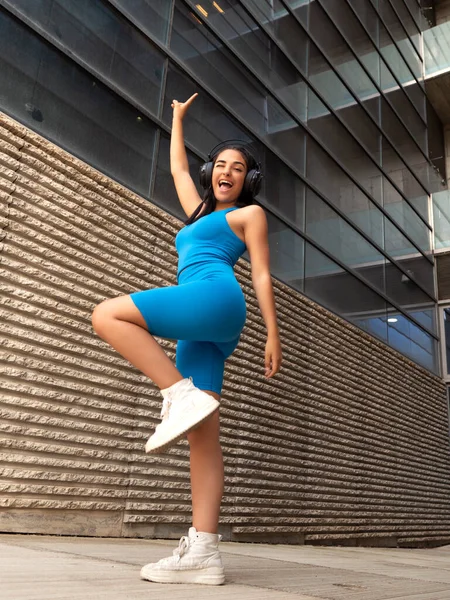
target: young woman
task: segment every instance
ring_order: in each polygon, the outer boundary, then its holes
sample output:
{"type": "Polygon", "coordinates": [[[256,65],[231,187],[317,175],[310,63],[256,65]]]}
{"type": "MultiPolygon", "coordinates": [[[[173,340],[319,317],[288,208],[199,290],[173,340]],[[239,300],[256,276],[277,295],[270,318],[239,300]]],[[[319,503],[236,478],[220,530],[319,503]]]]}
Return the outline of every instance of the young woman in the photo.
{"type": "Polygon", "coordinates": [[[190,176],[183,136],[182,121],[190,105],[196,99],[196,93],[184,103],[173,100],[173,119],[170,154],[171,170],[179,200],[189,219],[176,237],[179,260],[177,286],[149,290],[104,301],[94,309],[92,320],[96,333],[160,387],[163,398],[162,420],[146,444],[146,452],[160,452],[187,434],[190,453],[193,525],[172,556],[142,567],[141,578],[156,582],[220,584],[224,582],[224,572],[218,548],[220,537],[217,533],[220,507],[224,483],[223,460],[219,437],[219,403],[225,361],[235,349],[245,322],[246,310],[244,297],[233,271],[234,265],[247,248],[251,261],[252,281],[267,329],[265,353],[265,376],[270,379],[279,371],[281,360],[281,350],[269,264],[267,221],[262,207],[252,204],[261,176],[257,163],[245,148],[232,145],[222,147],[202,169],[201,178],[206,190],[202,201],[190,176]],[[178,340],[175,366],[153,336],[178,340]]]}

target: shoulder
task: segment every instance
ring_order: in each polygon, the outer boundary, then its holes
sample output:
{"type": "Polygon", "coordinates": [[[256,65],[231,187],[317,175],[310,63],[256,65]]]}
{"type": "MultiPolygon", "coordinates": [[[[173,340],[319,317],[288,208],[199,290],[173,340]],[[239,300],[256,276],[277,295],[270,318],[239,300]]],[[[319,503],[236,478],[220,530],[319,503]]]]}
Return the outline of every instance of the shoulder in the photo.
{"type": "Polygon", "coordinates": [[[243,226],[254,223],[263,223],[267,222],[266,215],[264,209],[259,205],[254,204],[240,208],[238,211],[234,211],[239,215],[239,217],[243,226]]]}
{"type": "Polygon", "coordinates": [[[259,205],[254,204],[244,207],[235,212],[240,214],[240,219],[244,234],[248,234],[249,232],[256,231],[264,232],[267,228],[267,220],[265,210],[259,205]]]}

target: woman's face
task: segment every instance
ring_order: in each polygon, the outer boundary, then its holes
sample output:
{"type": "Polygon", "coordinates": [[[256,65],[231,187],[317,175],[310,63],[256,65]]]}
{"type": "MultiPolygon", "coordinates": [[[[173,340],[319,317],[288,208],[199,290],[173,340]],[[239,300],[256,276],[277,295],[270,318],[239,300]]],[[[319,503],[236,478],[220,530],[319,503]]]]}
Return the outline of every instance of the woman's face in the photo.
{"type": "Polygon", "coordinates": [[[228,149],[224,149],[218,156],[215,162],[212,175],[212,185],[214,194],[219,204],[234,204],[240,195],[242,191],[247,171],[247,164],[242,154],[238,150],[228,149]]]}

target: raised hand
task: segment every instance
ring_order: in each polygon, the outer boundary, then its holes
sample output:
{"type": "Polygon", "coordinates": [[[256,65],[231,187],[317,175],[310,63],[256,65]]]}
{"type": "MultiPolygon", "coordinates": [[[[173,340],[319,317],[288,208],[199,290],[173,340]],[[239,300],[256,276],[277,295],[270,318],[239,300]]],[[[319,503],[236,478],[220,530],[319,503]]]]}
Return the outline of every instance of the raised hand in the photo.
{"type": "Polygon", "coordinates": [[[189,107],[198,95],[198,93],[194,93],[189,99],[184,102],[180,102],[174,99],[172,102],[171,106],[173,109],[173,118],[177,117],[183,119],[189,107]]]}

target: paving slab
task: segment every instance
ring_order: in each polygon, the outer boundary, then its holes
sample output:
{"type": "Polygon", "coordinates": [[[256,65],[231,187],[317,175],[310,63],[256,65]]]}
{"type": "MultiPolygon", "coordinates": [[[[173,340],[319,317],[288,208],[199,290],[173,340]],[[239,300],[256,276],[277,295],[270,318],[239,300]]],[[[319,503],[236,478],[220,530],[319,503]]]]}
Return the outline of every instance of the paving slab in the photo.
{"type": "Polygon", "coordinates": [[[204,599],[239,600],[450,600],[450,546],[431,549],[384,549],[230,543],[221,543],[221,551],[226,572],[226,582],[224,586],[178,585],[157,584],[140,580],[139,572],[142,565],[170,555],[177,543],[171,540],[113,539],[2,534],[0,538],[0,600],[158,600],[168,598],[178,600],[204,599]]]}

